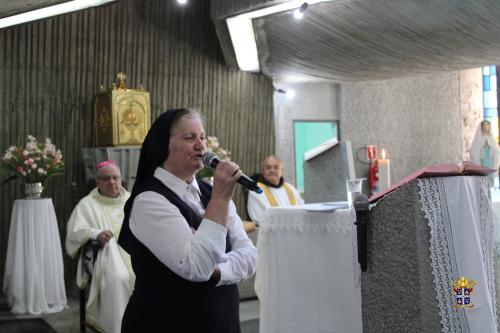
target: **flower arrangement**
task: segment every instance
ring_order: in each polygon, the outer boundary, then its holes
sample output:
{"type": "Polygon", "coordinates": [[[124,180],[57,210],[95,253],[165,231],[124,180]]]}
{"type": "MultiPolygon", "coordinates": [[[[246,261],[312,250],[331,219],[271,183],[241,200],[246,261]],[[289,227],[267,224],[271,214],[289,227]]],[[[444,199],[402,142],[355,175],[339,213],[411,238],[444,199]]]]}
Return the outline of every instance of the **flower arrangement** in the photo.
{"type": "Polygon", "coordinates": [[[51,177],[61,175],[64,168],[64,164],[61,151],[56,148],[49,138],[46,138],[44,143],[39,143],[34,136],[28,134],[28,141],[25,146],[10,146],[5,152],[0,166],[4,173],[10,176],[5,182],[17,177],[22,177],[26,183],[35,183],[39,182],[44,183],[51,177]]]}
{"type": "MultiPolygon", "coordinates": [[[[217,155],[218,155],[221,160],[230,160],[230,151],[225,150],[225,149],[220,146],[218,138],[214,136],[207,136],[206,141],[206,145],[208,150],[210,150],[217,155]]],[[[205,167],[204,168],[199,171],[198,170],[197,176],[200,178],[209,178],[213,177],[214,169],[205,167]]]]}

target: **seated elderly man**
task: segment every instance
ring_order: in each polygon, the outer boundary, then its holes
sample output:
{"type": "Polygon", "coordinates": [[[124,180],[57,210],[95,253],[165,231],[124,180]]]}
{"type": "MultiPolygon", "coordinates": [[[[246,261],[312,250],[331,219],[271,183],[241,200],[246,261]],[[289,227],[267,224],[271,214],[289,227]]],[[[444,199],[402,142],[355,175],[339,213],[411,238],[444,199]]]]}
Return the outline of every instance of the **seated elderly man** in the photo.
{"type": "Polygon", "coordinates": [[[262,162],[261,169],[261,173],[252,176],[258,183],[259,186],[263,189],[263,193],[260,194],[250,191],[248,196],[247,209],[250,218],[258,225],[262,220],[265,210],[270,207],[286,206],[303,204],[304,202],[296,188],[292,185],[284,181],[283,176],[283,166],[282,160],[275,156],[269,156],[262,162]]]}
{"type": "MultiPolygon", "coordinates": [[[[114,161],[104,161],[97,165],[96,183],[97,187],[79,202],[72,213],[67,225],[66,250],[71,257],[76,257],[79,253],[80,248],[90,239],[96,239],[101,244],[94,266],[90,291],[86,307],[87,321],[103,331],[109,333],[117,333],[121,331],[121,320],[134,286],[135,278],[132,270],[129,255],[116,243],[118,238],[124,216],[123,208],[131,193],[123,189],[121,183],[121,171],[114,161]]],[[[88,277],[83,271],[80,256],[77,275],[77,285],[81,288],[85,287],[88,277]]]]}

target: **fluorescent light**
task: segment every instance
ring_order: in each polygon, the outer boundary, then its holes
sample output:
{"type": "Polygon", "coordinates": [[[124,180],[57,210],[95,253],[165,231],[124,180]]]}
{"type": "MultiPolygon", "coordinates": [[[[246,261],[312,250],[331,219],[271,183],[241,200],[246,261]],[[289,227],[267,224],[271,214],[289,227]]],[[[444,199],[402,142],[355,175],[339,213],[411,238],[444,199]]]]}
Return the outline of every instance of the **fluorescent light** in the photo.
{"type": "Polygon", "coordinates": [[[91,7],[99,6],[117,0],[75,0],[31,11],[7,17],[0,19],[0,29],[6,27],[20,24],[54,16],[70,12],[72,12],[91,7]]]}
{"type": "Polygon", "coordinates": [[[242,18],[237,16],[226,20],[236,57],[238,65],[241,70],[247,71],[258,72],[260,71],[257,48],[252,21],[251,19],[242,18]]]}
{"type": "Polygon", "coordinates": [[[182,5],[186,4],[187,2],[187,0],[177,0],[178,3],[182,5]]]}
{"type": "MultiPolygon", "coordinates": [[[[304,4],[304,0],[294,0],[246,13],[225,19],[226,21],[238,64],[240,70],[258,72],[260,69],[257,47],[253,28],[252,19],[258,18],[285,11],[288,11],[299,8],[304,4]]],[[[332,1],[334,0],[311,0],[306,2],[309,5],[322,2],[332,1]]]]}

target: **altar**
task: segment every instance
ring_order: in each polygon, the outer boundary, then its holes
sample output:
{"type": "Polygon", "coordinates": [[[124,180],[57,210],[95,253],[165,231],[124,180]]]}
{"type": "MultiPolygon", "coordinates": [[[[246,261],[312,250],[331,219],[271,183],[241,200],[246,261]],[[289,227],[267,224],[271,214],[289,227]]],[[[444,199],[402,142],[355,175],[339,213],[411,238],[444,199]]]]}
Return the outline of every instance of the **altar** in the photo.
{"type": "Polygon", "coordinates": [[[260,303],[260,333],[311,333],[316,332],[355,333],[362,332],[360,274],[356,251],[356,235],[354,227],[355,214],[353,209],[344,209],[317,211],[318,205],[304,205],[268,209],[260,225],[257,245],[259,260],[255,284],[260,303]]]}
{"type": "Polygon", "coordinates": [[[340,209],[333,211],[310,211],[313,204],[267,210],[259,231],[258,245],[259,265],[256,278],[256,291],[261,302],[260,333],[347,332],[382,333],[391,332],[497,332],[497,312],[494,265],[494,221],[488,185],[484,176],[447,174],[436,178],[436,168],[430,173],[408,178],[372,202],[367,229],[367,270],[360,273],[357,255],[357,244],[354,223],[356,218],[354,210],[340,209]]]}
{"type": "Polygon", "coordinates": [[[60,311],[67,306],[67,302],[65,290],[61,242],[52,199],[48,198],[41,199],[31,199],[15,200],[11,220],[4,277],[3,278],[3,290],[6,295],[12,313],[19,314],[33,314],[52,313],[60,311]]]}

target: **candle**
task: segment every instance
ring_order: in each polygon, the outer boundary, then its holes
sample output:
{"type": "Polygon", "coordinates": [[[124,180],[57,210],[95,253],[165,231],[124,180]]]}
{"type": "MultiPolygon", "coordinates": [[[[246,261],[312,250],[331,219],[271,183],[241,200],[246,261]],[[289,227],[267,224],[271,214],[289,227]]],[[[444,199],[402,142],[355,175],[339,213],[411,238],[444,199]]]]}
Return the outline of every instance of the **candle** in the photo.
{"type": "Polygon", "coordinates": [[[381,149],[381,159],[378,159],[377,163],[378,165],[378,171],[379,189],[381,192],[387,189],[391,186],[390,181],[390,161],[385,155],[385,149],[381,149]]]}

